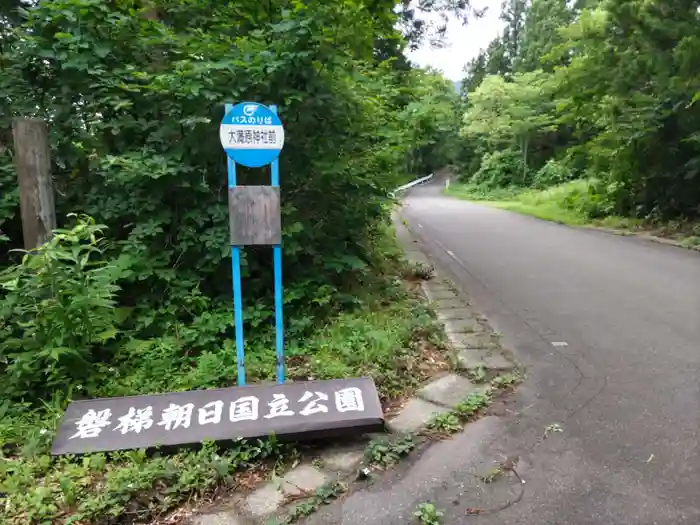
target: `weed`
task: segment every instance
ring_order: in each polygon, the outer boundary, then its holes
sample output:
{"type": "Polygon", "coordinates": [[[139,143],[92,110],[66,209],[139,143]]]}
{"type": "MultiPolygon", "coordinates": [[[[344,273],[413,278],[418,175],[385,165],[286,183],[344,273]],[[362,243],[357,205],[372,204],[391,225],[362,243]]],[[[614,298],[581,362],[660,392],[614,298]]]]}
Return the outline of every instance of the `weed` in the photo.
{"type": "Polygon", "coordinates": [[[433,278],[435,274],[434,269],[432,265],[419,262],[415,262],[408,264],[404,274],[407,279],[429,280],[433,278]]]}
{"type": "Polygon", "coordinates": [[[492,379],[491,386],[497,389],[501,389],[513,386],[519,382],[520,378],[516,375],[511,373],[500,375],[492,379]]]}
{"type": "Polygon", "coordinates": [[[410,454],[417,444],[415,438],[411,435],[405,435],[392,440],[386,438],[382,438],[371,441],[368,445],[365,451],[365,460],[369,466],[379,468],[386,468],[395,464],[401,459],[410,454]]]}
{"type": "Polygon", "coordinates": [[[681,243],[684,247],[691,248],[699,248],[700,246],[700,236],[691,236],[682,240],[681,243]]]}
{"type": "Polygon", "coordinates": [[[546,427],[544,432],[543,439],[547,439],[552,433],[562,433],[563,431],[563,427],[558,423],[553,423],[551,424],[550,424],[546,427]]]}
{"type": "Polygon", "coordinates": [[[452,434],[462,430],[462,422],[458,414],[453,412],[446,412],[435,416],[428,424],[428,429],[441,433],[448,434],[452,434]]]}
{"type": "Polygon", "coordinates": [[[340,314],[332,323],[305,340],[303,348],[290,348],[288,356],[298,357],[300,364],[289,374],[301,379],[332,379],[341,377],[364,376],[373,377],[381,395],[386,398],[398,397],[417,384],[416,370],[421,350],[415,341],[428,339],[439,332],[439,327],[435,322],[430,310],[424,306],[420,299],[408,295],[402,283],[394,286],[388,284],[381,291],[382,298],[376,296],[368,297],[364,308],[340,314]]]}
{"type": "Polygon", "coordinates": [[[472,380],[476,382],[483,382],[486,378],[487,374],[486,370],[484,366],[480,366],[469,370],[469,375],[472,380]]]}
{"type": "Polygon", "coordinates": [[[504,470],[501,466],[497,466],[492,468],[483,474],[478,476],[479,480],[484,483],[489,484],[494,482],[505,474],[504,470]]]}
{"type": "Polygon", "coordinates": [[[329,503],[347,490],[347,487],[338,481],[334,481],[317,489],[311,497],[306,501],[292,507],[283,523],[293,523],[314,513],[321,506],[329,503]]]}
{"type": "Polygon", "coordinates": [[[478,391],[472,393],[464,399],[451,411],[436,415],[427,425],[426,430],[428,436],[436,436],[454,434],[462,429],[465,422],[472,418],[478,411],[490,404],[491,400],[491,388],[487,387],[482,390],[478,391]]]}
{"type": "Polygon", "coordinates": [[[102,349],[118,335],[121,318],[116,298],[120,288],[117,283],[126,272],[119,260],[109,264],[100,259],[109,245],[102,234],[105,227],[97,224],[90,217],[80,216],[73,229],[56,229],[52,238],[34,251],[25,252],[20,264],[8,267],[0,273],[0,285],[4,291],[0,309],[0,362],[4,363],[2,369],[3,379],[0,383],[0,397],[11,400],[46,399],[58,393],[62,393],[90,381],[102,349]]]}
{"type": "Polygon", "coordinates": [[[413,514],[421,525],[440,525],[445,513],[438,509],[434,504],[425,502],[420,504],[419,504],[416,510],[413,514]]]}
{"type": "Polygon", "coordinates": [[[491,388],[486,388],[472,393],[463,400],[455,407],[454,412],[459,415],[459,417],[466,420],[470,418],[480,410],[490,404],[491,400],[491,388]]]}
{"type": "Polygon", "coordinates": [[[477,476],[479,480],[488,484],[494,482],[503,476],[508,472],[512,472],[519,481],[523,484],[525,483],[515,469],[519,461],[519,456],[504,457],[504,460],[488,471],[484,474],[477,476]]]}

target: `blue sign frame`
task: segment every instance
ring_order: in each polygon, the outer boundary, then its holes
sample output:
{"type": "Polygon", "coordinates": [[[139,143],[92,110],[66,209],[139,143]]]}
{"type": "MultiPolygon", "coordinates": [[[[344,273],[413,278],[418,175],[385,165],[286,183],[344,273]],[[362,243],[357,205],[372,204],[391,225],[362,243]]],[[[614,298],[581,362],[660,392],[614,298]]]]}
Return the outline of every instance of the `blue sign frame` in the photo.
{"type": "MultiPolygon", "coordinates": [[[[249,167],[261,167],[271,163],[271,186],[279,188],[280,182],[278,157],[284,144],[284,129],[277,114],[277,105],[268,106],[252,102],[245,102],[235,105],[227,103],[224,107],[226,111],[220,129],[220,139],[227,155],[228,187],[233,188],[237,186],[236,163],[249,167]]],[[[232,265],[235,339],[237,358],[237,382],[239,386],[245,386],[246,382],[243,328],[243,314],[241,284],[240,246],[231,246],[232,265]]],[[[276,343],[276,375],[278,384],[284,383],[285,379],[282,265],[281,245],[273,245],[276,343]]]]}
{"type": "Polygon", "coordinates": [[[264,167],[277,159],[284,145],[284,128],[274,108],[253,102],[245,102],[233,106],[227,103],[227,110],[221,122],[219,133],[222,145],[228,157],[237,163],[247,167],[264,167]]]}

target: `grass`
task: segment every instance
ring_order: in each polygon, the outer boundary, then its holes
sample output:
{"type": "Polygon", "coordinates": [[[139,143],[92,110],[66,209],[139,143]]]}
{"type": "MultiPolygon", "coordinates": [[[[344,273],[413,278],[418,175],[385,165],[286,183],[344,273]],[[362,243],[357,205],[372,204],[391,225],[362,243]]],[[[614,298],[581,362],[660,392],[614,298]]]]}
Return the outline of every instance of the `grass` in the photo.
{"type": "Polygon", "coordinates": [[[341,314],[306,341],[303,345],[289,354],[293,364],[289,370],[290,377],[301,379],[326,379],[365,376],[373,377],[383,399],[396,398],[418,385],[422,377],[415,374],[421,359],[420,345],[427,341],[439,344],[440,332],[430,312],[420,298],[406,294],[403,288],[387,287],[382,296],[367,302],[365,307],[355,312],[341,314]]]}
{"type": "Polygon", "coordinates": [[[550,203],[540,205],[521,202],[492,202],[491,205],[498,208],[536,217],[548,221],[575,226],[582,226],[586,224],[586,220],[575,213],[564,209],[559,208],[556,204],[550,203]]]}
{"type": "Polygon", "coordinates": [[[587,181],[575,181],[543,190],[524,190],[517,188],[486,190],[466,184],[455,184],[446,191],[450,195],[467,200],[477,200],[496,208],[509,210],[554,222],[576,226],[583,226],[591,222],[581,208],[576,206],[576,200],[587,193],[587,181]]]}
{"type": "Polygon", "coordinates": [[[633,234],[643,233],[658,237],[673,239],[683,246],[689,248],[700,249],[700,224],[680,221],[661,223],[632,218],[611,215],[600,218],[604,214],[597,196],[588,191],[592,181],[576,180],[541,190],[524,190],[520,188],[510,188],[490,190],[467,184],[452,184],[444,193],[461,199],[481,202],[492,207],[511,211],[570,226],[591,226],[610,229],[633,234]]]}
{"type": "MultiPolygon", "coordinates": [[[[11,525],[85,525],[130,523],[157,518],[181,504],[208,496],[223,488],[231,488],[257,480],[272,468],[281,468],[299,455],[293,446],[281,444],[274,439],[247,441],[224,450],[207,443],[200,450],[148,455],[143,451],[54,458],[48,454],[65,403],[59,399],[40,408],[23,407],[0,403],[0,523],[11,525]]],[[[321,379],[372,376],[384,402],[410,393],[425,378],[420,363],[427,345],[433,350],[440,344],[440,327],[422,299],[397,277],[401,271],[375,278],[357,294],[357,307],[329,319],[301,343],[289,345],[287,356],[288,376],[293,379],[321,379]]],[[[408,443],[391,446],[380,462],[411,447],[408,443]]],[[[312,507],[337,493],[336,487],[319,495],[312,507]]],[[[230,347],[211,351],[213,361],[218,353],[232,353],[230,347]]],[[[299,518],[310,509],[308,505],[298,510],[299,518]]],[[[378,447],[375,455],[383,456],[378,447]]]]}

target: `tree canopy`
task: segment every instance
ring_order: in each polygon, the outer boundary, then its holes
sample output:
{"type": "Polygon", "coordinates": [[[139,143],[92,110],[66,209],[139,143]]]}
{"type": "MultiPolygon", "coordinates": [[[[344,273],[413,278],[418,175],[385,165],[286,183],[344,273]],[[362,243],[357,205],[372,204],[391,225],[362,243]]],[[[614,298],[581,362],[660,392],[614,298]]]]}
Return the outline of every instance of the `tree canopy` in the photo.
{"type": "MultiPolygon", "coordinates": [[[[700,213],[700,153],[697,133],[700,128],[698,63],[700,59],[700,5],[699,1],[665,0],[606,0],[572,3],[556,0],[533,0],[527,4],[514,0],[505,4],[506,30],[467,70],[468,104],[462,133],[471,140],[466,147],[490,156],[500,137],[522,135],[522,129],[547,131],[532,142],[527,164],[536,172],[546,167],[549,174],[554,161],[567,178],[594,178],[616,213],[645,217],[697,217],[700,213]],[[524,75],[536,75],[538,82],[523,83],[524,75]],[[527,93],[538,92],[534,99],[527,93]],[[490,119],[494,126],[484,125],[490,119]]],[[[494,184],[537,184],[538,176],[519,181],[495,179],[494,184]]],[[[475,174],[479,167],[473,163],[469,171],[475,174]]]]}

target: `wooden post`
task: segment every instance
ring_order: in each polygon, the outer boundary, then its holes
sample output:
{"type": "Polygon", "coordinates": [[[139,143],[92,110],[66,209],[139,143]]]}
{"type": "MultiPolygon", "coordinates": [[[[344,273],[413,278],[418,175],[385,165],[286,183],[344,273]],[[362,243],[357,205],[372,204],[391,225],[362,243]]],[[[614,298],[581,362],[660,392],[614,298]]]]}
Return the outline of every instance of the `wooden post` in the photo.
{"type": "Polygon", "coordinates": [[[56,225],[54,197],[51,175],[51,167],[48,137],[48,129],[45,121],[40,119],[22,118],[16,118],[13,122],[13,133],[15,153],[15,160],[19,184],[21,216],[25,250],[31,250],[36,248],[47,241],[56,225]]]}

